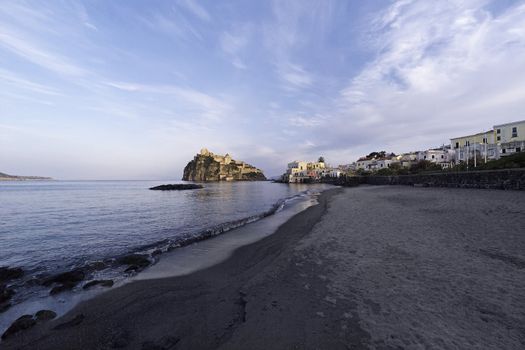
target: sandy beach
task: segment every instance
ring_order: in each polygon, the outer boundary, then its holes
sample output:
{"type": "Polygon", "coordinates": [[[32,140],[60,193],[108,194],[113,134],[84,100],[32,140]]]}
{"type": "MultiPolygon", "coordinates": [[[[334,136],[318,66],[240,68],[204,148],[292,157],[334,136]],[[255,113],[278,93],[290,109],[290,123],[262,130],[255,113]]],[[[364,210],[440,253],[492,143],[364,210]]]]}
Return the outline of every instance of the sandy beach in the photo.
{"type": "Polygon", "coordinates": [[[214,266],[185,276],[133,282],[84,302],[61,318],[39,324],[0,343],[1,349],[432,349],[524,349],[525,343],[525,195],[518,191],[418,188],[406,186],[363,186],[325,191],[317,204],[298,214],[281,226],[275,234],[236,250],[230,258],[214,266]]]}

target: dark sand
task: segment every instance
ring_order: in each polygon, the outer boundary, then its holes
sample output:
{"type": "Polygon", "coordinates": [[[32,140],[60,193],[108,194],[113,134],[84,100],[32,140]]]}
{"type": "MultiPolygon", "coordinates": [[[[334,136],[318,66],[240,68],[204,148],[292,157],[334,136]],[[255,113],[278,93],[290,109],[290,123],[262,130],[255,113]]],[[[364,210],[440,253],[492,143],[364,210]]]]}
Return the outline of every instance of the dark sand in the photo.
{"type": "Polygon", "coordinates": [[[21,333],[0,344],[1,349],[23,349],[287,349],[525,349],[525,196],[523,192],[383,186],[363,187],[324,192],[319,204],[293,217],[273,235],[236,251],[231,258],[215,266],[186,276],[135,282],[113,290],[81,304],[62,318],[21,333]]]}

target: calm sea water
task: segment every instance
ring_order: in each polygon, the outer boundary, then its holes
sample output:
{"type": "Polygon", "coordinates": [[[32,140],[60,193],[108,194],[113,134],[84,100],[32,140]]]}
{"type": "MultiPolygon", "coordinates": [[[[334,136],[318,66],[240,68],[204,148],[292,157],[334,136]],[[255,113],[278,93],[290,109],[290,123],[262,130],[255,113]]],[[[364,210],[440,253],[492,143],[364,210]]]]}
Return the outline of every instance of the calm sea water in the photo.
{"type": "MultiPolygon", "coordinates": [[[[205,183],[205,189],[182,191],[150,191],[150,187],[165,183],[181,183],[177,181],[37,181],[33,182],[0,182],[0,266],[21,267],[27,272],[24,278],[14,283],[16,294],[12,301],[16,304],[24,303],[31,299],[47,297],[50,290],[31,282],[39,277],[83,266],[96,261],[103,261],[129,253],[151,253],[159,249],[165,251],[200,237],[214,235],[258,220],[269,215],[265,220],[270,220],[276,210],[280,212],[302,200],[311,200],[311,195],[328,187],[324,185],[292,185],[262,182],[205,183]]],[[[90,277],[118,279],[122,271],[102,271],[106,275],[90,277]]],[[[5,327],[7,319],[0,323],[5,327]]],[[[155,256],[154,261],[158,261],[159,256],[155,256]]],[[[6,318],[7,312],[0,319],[6,318]]]]}
{"type": "Polygon", "coordinates": [[[147,188],[163,183],[176,183],[177,181],[54,181],[50,182],[10,182],[0,183],[0,266],[17,266],[29,271],[49,271],[66,268],[92,260],[99,260],[138,250],[145,246],[161,244],[167,239],[176,241],[182,238],[197,236],[204,230],[229,222],[259,215],[270,210],[284,199],[312,190],[312,186],[290,185],[262,182],[207,183],[204,189],[183,191],[152,191],[147,188]]]}

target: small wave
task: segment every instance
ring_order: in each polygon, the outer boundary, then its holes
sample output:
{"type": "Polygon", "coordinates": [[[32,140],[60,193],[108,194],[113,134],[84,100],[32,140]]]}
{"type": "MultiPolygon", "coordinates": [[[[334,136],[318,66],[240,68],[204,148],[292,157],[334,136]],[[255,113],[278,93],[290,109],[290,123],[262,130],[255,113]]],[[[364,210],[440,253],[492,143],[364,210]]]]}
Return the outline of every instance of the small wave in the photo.
{"type": "Polygon", "coordinates": [[[126,271],[125,268],[119,261],[121,257],[132,254],[139,254],[147,257],[153,265],[160,259],[161,254],[182,247],[217,236],[232,230],[255,222],[275,214],[285,209],[285,207],[294,201],[303,199],[306,200],[320,193],[319,191],[307,190],[286,198],[281,199],[275,203],[266,211],[253,215],[235,220],[225,222],[200,231],[185,234],[179,237],[171,238],[167,238],[156,242],[131,249],[127,253],[116,256],[103,258],[99,260],[79,261],[63,269],[53,271],[49,271],[35,275],[29,271],[23,279],[14,282],[12,286],[16,289],[16,296],[12,301],[16,304],[22,303],[38,295],[41,297],[48,295],[48,288],[42,287],[40,281],[51,274],[55,274],[67,271],[76,270],[83,270],[86,274],[86,279],[72,290],[80,290],[85,282],[95,279],[111,279],[117,281],[122,281],[139,271],[126,271]]]}
{"type": "Polygon", "coordinates": [[[166,239],[140,247],[131,253],[139,253],[151,255],[155,252],[159,253],[173,250],[173,249],[182,247],[204,240],[214,237],[229,231],[246,225],[255,222],[284,210],[287,204],[298,199],[310,197],[320,193],[317,191],[308,190],[280,200],[273,204],[270,209],[261,213],[235,220],[225,222],[197,232],[191,233],[172,239],[166,239]]]}

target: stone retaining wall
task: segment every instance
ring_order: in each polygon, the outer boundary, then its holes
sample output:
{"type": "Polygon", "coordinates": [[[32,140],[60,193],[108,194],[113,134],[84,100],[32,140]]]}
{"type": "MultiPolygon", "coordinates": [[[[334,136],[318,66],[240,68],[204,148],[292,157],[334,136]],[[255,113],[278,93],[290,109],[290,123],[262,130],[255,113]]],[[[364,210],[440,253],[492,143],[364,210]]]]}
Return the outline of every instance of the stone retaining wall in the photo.
{"type": "Polygon", "coordinates": [[[406,185],[426,187],[443,187],[466,188],[498,189],[509,190],[525,190],[525,169],[521,168],[519,169],[498,170],[490,171],[462,172],[458,172],[409,175],[387,176],[344,176],[340,178],[324,181],[335,185],[348,186],[356,186],[360,184],[381,185],[406,185]]]}

